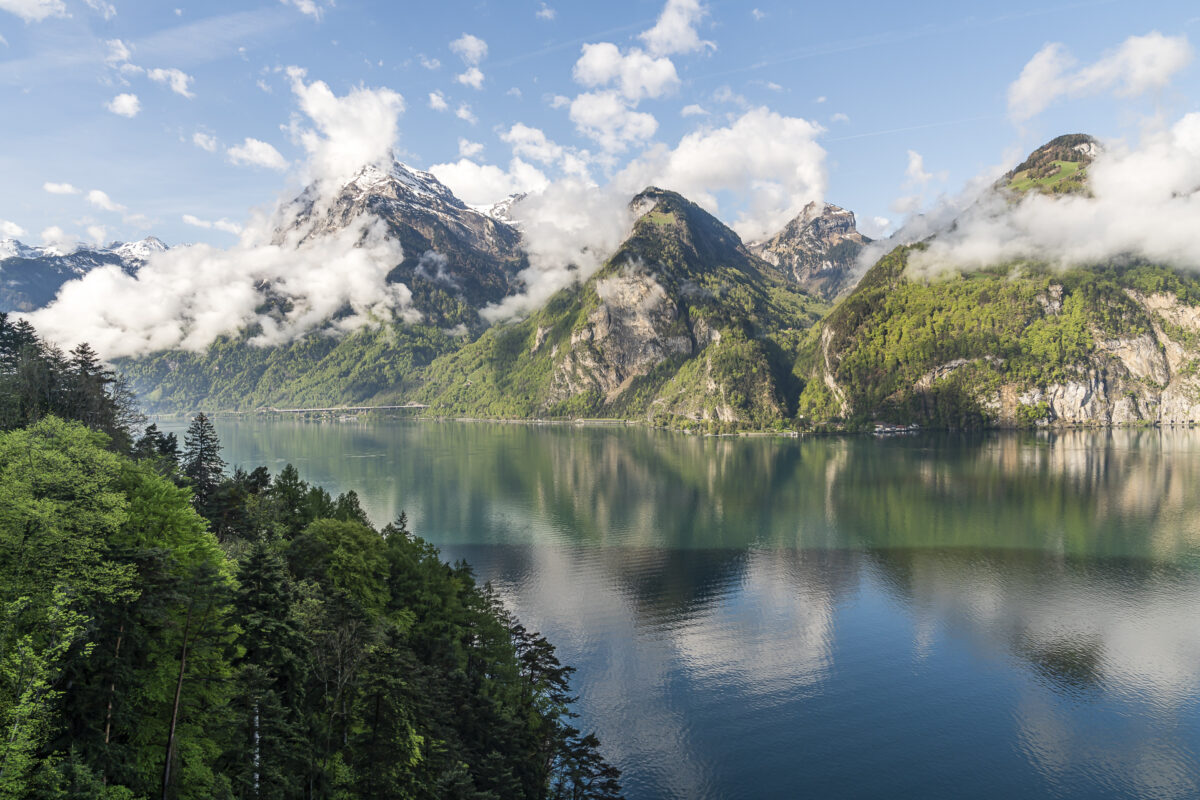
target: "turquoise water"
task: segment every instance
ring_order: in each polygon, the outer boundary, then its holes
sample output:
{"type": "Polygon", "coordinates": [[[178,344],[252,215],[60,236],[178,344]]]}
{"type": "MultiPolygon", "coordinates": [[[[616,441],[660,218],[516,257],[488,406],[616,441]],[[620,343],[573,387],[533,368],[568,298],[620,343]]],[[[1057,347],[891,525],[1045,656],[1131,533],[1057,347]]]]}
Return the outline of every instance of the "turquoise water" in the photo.
{"type": "Polygon", "coordinates": [[[1149,430],[1091,434],[765,439],[709,439],[638,429],[411,422],[319,423],[218,420],[229,463],[278,469],[292,461],[306,479],[336,491],[354,488],[376,524],[406,510],[413,530],[490,581],[526,625],[547,635],[575,674],[583,726],[597,731],[631,798],[821,797],[902,798],[1192,798],[1200,796],[1200,433],[1149,430]]]}

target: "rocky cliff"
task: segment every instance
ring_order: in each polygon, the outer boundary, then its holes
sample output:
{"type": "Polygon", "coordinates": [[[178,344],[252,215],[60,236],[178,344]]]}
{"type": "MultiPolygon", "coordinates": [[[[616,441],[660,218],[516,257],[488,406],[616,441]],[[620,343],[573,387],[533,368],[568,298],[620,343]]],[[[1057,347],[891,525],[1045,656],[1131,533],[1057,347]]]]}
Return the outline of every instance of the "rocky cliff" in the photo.
{"type": "Polygon", "coordinates": [[[809,293],[831,300],[849,290],[860,273],[856,267],[859,253],[870,240],[857,231],[855,215],[850,211],[832,204],[811,202],[780,232],[766,241],[755,244],[751,247],[753,253],[788,275],[809,293]]]}

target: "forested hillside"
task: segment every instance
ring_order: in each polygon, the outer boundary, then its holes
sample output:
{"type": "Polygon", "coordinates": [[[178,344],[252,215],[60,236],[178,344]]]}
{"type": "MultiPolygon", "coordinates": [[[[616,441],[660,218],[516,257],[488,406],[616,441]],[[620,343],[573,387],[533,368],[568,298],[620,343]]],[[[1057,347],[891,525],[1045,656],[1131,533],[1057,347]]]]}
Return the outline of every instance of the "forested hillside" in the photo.
{"type": "Polygon", "coordinates": [[[151,426],[135,438],[128,429],[135,416],[115,381],[82,346],[65,358],[27,326],[0,316],[0,731],[0,798],[579,798],[619,796],[618,773],[601,758],[598,740],[571,727],[570,668],[558,663],[552,645],[514,620],[487,587],[477,586],[467,565],[449,566],[399,518],[379,528],[368,520],[352,491],[336,497],[303,481],[291,465],[272,477],[265,468],[228,471],[210,421],[197,416],[182,444],[151,426]]]}

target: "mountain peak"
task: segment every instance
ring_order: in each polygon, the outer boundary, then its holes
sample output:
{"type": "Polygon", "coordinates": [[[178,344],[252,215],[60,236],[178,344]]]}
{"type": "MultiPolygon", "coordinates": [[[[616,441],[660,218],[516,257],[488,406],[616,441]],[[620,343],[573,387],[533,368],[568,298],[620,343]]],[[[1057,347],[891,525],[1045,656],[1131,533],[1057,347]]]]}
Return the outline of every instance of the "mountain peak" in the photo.
{"type": "Polygon", "coordinates": [[[787,274],[805,289],[830,301],[848,288],[854,276],[859,252],[870,240],[857,231],[855,215],[851,211],[831,203],[812,201],[775,236],[750,248],[755,254],[787,274]]]}
{"type": "Polygon", "coordinates": [[[1001,189],[1019,195],[1035,192],[1046,194],[1070,194],[1087,192],[1087,168],[1103,150],[1102,144],[1090,135],[1078,133],[1059,136],[1033,151],[1028,158],[1000,179],[997,184],[1001,189]]]}

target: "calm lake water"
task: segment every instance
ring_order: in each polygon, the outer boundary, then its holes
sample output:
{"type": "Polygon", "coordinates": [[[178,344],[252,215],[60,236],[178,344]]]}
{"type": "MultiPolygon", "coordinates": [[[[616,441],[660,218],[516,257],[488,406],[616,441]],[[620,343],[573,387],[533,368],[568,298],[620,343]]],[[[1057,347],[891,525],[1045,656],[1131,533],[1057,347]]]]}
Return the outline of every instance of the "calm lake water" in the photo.
{"type": "Polygon", "coordinates": [[[637,429],[442,423],[220,422],[216,423],[230,464],[279,468],[292,461],[304,477],[335,492],[354,488],[377,525],[407,510],[413,530],[490,581],[526,625],[547,635],[575,674],[583,726],[597,731],[631,798],[1132,798],[1200,798],[1200,432],[1178,431],[787,440],[701,438],[637,429]]]}

